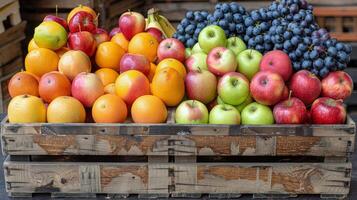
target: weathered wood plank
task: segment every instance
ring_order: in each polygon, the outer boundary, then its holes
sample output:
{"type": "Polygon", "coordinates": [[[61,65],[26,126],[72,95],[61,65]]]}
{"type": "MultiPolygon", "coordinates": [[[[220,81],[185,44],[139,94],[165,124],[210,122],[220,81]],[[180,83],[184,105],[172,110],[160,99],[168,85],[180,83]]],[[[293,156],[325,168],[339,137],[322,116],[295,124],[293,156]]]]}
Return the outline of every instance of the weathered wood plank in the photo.
{"type": "Polygon", "coordinates": [[[0,46],[2,46],[8,43],[18,39],[18,38],[22,38],[24,35],[24,31],[26,26],[26,22],[24,21],[21,22],[21,23],[8,29],[4,32],[0,34],[0,46]]]}
{"type": "Polygon", "coordinates": [[[4,163],[7,192],[16,193],[54,193],[58,194],[65,193],[78,194],[82,193],[137,194],[185,194],[239,194],[247,193],[251,194],[255,193],[260,194],[328,194],[343,195],[348,194],[351,177],[351,163],[190,163],[138,163],[76,162],[38,162],[12,161],[8,158],[4,163]],[[161,187],[151,187],[152,182],[161,181],[161,187]]]}

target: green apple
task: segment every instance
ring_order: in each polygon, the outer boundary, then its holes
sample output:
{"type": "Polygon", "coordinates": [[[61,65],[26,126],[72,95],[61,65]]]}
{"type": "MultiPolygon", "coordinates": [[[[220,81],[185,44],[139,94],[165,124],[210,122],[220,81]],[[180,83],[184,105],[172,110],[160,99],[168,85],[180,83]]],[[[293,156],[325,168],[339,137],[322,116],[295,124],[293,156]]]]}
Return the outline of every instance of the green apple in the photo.
{"type": "Polygon", "coordinates": [[[250,93],[249,86],[249,82],[245,76],[237,72],[229,72],[220,78],[218,84],[217,88],[219,96],[223,102],[224,102],[231,105],[238,105],[242,103],[246,100],[250,93]]]}
{"type": "Polygon", "coordinates": [[[224,30],[220,27],[216,25],[208,25],[210,26],[206,26],[200,33],[198,37],[199,46],[200,46],[205,53],[209,53],[211,50],[212,49],[216,47],[225,47],[227,43],[227,42],[226,36],[224,30]]]}
{"type": "Polygon", "coordinates": [[[253,102],[244,108],[241,114],[242,122],[242,124],[249,125],[247,124],[256,125],[267,125],[272,124],[274,123],[274,119],[273,114],[271,110],[268,106],[263,105],[256,102],[253,102]]]}
{"type": "Polygon", "coordinates": [[[185,51],[185,57],[186,59],[190,56],[192,55],[192,49],[190,48],[186,48],[185,51]]]}
{"type": "Polygon", "coordinates": [[[214,106],[210,112],[209,117],[209,123],[212,124],[240,124],[240,115],[236,108],[230,105],[226,104],[222,104],[214,106]]]}
{"type": "Polygon", "coordinates": [[[238,111],[241,112],[242,112],[243,109],[248,105],[253,102],[253,100],[250,94],[245,101],[237,106],[235,106],[238,111]]]}
{"type": "Polygon", "coordinates": [[[34,36],[34,40],[37,45],[42,48],[48,48],[46,49],[56,50],[64,46],[67,42],[67,32],[63,26],[56,22],[52,21],[45,21],[35,28],[34,36]]]}
{"type": "Polygon", "coordinates": [[[197,53],[195,53],[191,55],[191,56],[186,59],[185,64],[186,67],[188,71],[195,71],[204,70],[208,70],[207,64],[206,59],[207,61],[207,55],[205,53],[201,52],[197,53]]]}
{"type": "Polygon", "coordinates": [[[224,102],[223,101],[218,95],[217,98],[217,104],[227,104],[224,102]]]}
{"type": "Polygon", "coordinates": [[[198,42],[192,47],[192,51],[191,54],[201,53],[205,53],[204,52],[201,48],[198,42]]]}
{"type": "Polygon", "coordinates": [[[238,69],[237,71],[243,74],[250,80],[251,80],[254,75],[259,71],[260,62],[263,56],[262,55],[260,52],[252,49],[247,49],[243,51],[239,53],[239,54],[237,57],[238,65],[238,69]]]}
{"type": "Polygon", "coordinates": [[[207,108],[204,104],[199,101],[195,100],[186,100],[181,103],[176,109],[175,114],[175,120],[177,124],[207,124],[209,116],[207,108]]]}
{"type": "Polygon", "coordinates": [[[232,50],[235,54],[237,56],[238,56],[240,52],[241,52],[247,48],[246,45],[243,40],[238,37],[231,37],[227,39],[227,48],[232,50]]]}

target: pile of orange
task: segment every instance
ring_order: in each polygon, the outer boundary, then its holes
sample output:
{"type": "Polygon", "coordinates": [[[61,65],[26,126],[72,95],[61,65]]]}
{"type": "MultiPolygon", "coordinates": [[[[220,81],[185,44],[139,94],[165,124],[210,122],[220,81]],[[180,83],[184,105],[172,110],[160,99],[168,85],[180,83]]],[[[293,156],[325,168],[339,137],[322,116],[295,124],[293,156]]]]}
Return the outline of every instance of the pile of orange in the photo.
{"type": "MultiPolygon", "coordinates": [[[[168,58],[157,63],[157,51],[159,44],[155,37],[145,31],[135,34],[129,41],[122,33],[118,33],[106,41],[102,41],[96,45],[96,51],[92,57],[79,50],[70,49],[67,45],[54,49],[46,48],[41,44],[32,39],[28,45],[28,53],[25,59],[25,71],[17,73],[11,78],[8,88],[12,99],[8,108],[9,121],[13,123],[47,122],[52,123],[78,123],[89,122],[87,115],[91,113],[94,122],[101,123],[122,123],[126,121],[129,114],[135,123],[162,123],[166,121],[167,115],[167,106],[177,106],[182,100],[185,94],[184,79],[186,75],[185,67],[179,60],[168,58]],[[92,73],[96,75],[102,84],[92,88],[100,88],[105,93],[94,100],[90,112],[86,110],[82,98],[72,96],[73,89],[78,87],[72,85],[72,82],[79,74],[92,73]],[[127,53],[144,55],[150,62],[150,72],[147,76],[135,69],[120,73],[120,63],[122,56],[127,53]]],[[[85,11],[96,17],[96,13],[89,7],[79,5],[68,14],[67,22],[79,11],[85,11]]],[[[95,82],[86,83],[88,87],[95,82]]]]}

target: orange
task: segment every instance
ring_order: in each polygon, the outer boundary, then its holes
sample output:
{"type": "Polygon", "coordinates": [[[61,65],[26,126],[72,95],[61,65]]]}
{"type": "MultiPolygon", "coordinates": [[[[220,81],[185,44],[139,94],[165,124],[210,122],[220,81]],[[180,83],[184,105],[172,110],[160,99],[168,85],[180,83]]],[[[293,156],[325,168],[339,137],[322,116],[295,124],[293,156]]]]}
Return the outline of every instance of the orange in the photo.
{"type": "Polygon", "coordinates": [[[73,80],[79,73],[84,72],[91,72],[91,61],[89,57],[83,52],[79,50],[70,50],[65,53],[62,56],[59,60],[58,67],[59,72],[63,73],[65,75],[71,80],[73,80]]]}
{"type": "Polygon", "coordinates": [[[39,92],[40,96],[45,102],[49,103],[56,98],[60,96],[70,96],[71,94],[71,83],[69,79],[63,74],[57,71],[53,71],[45,74],[42,76],[39,82],[39,92]]]}
{"type": "Polygon", "coordinates": [[[53,51],[48,49],[43,48],[39,48],[31,51],[26,55],[25,62],[25,67],[26,71],[30,72],[39,77],[40,77],[44,74],[52,71],[56,71],[57,69],[59,58],[57,54],[53,51]]]}
{"type": "Polygon", "coordinates": [[[151,82],[152,81],[154,74],[155,76],[156,68],[157,66],[153,63],[150,63],[150,72],[148,76],[149,81],[151,82]]]}
{"type": "Polygon", "coordinates": [[[63,47],[55,51],[59,58],[61,58],[63,54],[70,50],[70,49],[66,47],[63,47]]]}
{"type": "Polygon", "coordinates": [[[92,108],[92,114],[93,120],[97,123],[121,123],[125,121],[127,116],[127,108],[125,103],[121,98],[116,95],[111,94],[107,94],[98,98],[95,102],[92,108]]]}
{"type": "Polygon", "coordinates": [[[35,42],[33,38],[32,38],[28,44],[28,52],[29,52],[35,49],[39,48],[37,44],[35,42]]]}
{"type": "Polygon", "coordinates": [[[126,39],[123,33],[118,33],[114,35],[111,39],[111,41],[116,43],[117,44],[121,47],[127,52],[128,50],[129,41],[126,39]]]}
{"type": "Polygon", "coordinates": [[[46,122],[46,108],[44,102],[38,97],[30,95],[21,95],[14,97],[10,102],[8,108],[8,118],[10,123],[29,123],[42,122],[46,122]]]}
{"type": "Polygon", "coordinates": [[[150,62],[154,62],[156,59],[157,55],[158,41],[149,33],[143,32],[135,35],[130,41],[128,47],[128,52],[130,53],[141,54],[147,57],[147,58],[150,62]]]}
{"type": "Polygon", "coordinates": [[[91,8],[87,6],[80,5],[72,9],[68,15],[67,19],[67,23],[69,23],[71,18],[78,12],[80,11],[84,11],[90,13],[93,17],[93,19],[96,19],[97,16],[95,11],[91,8]]]}
{"type": "Polygon", "coordinates": [[[175,106],[179,104],[184,96],[185,91],[184,80],[182,77],[175,69],[171,68],[165,68],[155,73],[151,85],[151,90],[152,94],[158,97],[168,106],[175,106]]]}
{"type": "Polygon", "coordinates": [[[39,83],[36,77],[30,73],[26,72],[17,72],[10,80],[8,86],[9,93],[11,97],[13,97],[26,94],[34,96],[39,96],[38,87],[39,89],[39,83]]]}
{"type": "Polygon", "coordinates": [[[125,52],[120,46],[113,42],[103,42],[98,46],[95,57],[95,61],[98,66],[102,68],[110,68],[119,71],[120,67],[120,62],[121,58],[125,53],[125,52]]]}
{"type": "Polygon", "coordinates": [[[158,66],[157,64],[156,72],[157,72],[165,68],[169,68],[168,67],[175,69],[183,78],[186,76],[186,70],[184,65],[179,61],[175,59],[171,58],[166,58],[159,62],[158,66]]]}
{"type": "Polygon", "coordinates": [[[111,83],[115,83],[116,78],[120,75],[114,70],[109,68],[102,68],[98,70],[95,73],[100,79],[102,82],[104,86],[105,86],[111,83]]]}
{"type": "Polygon", "coordinates": [[[60,96],[55,99],[48,105],[47,112],[47,119],[49,123],[81,123],[85,122],[86,117],[86,113],[84,107],[81,103],[79,103],[81,102],[73,97],[67,96],[60,96]]]}
{"type": "Polygon", "coordinates": [[[111,83],[107,85],[104,87],[104,93],[107,94],[115,94],[116,95],[115,83],[111,83]]]}
{"type": "Polygon", "coordinates": [[[145,75],[141,72],[136,70],[129,70],[122,73],[120,74],[115,83],[116,92],[118,96],[122,98],[129,106],[139,97],[141,96],[150,94],[150,85],[149,81],[145,75]]]}
{"type": "Polygon", "coordinates": [[[166,121],[167,115],[167,110],[165,105],[160,98],[157,97],[152,95],[145,95],[136,99],[133,104],[131,108],[131,114],[132,118],[135,123],[162,123],[166,121]]]}

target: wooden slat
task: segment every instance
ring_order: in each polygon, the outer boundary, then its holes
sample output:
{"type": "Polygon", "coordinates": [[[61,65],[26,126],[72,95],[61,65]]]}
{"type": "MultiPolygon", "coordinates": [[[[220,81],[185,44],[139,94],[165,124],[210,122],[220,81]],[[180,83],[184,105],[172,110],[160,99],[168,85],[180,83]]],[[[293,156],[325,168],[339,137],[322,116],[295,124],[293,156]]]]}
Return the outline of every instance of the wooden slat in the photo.
{"type": "Polygon", "coordinates": [[[357,6],[342,6],[338,7],[335,6],[331,7],[314,7],[314,15],[319,16],[338,16],[343,17],[352,16],[356,17],[357,15],[357,6]]]}
{"type": "Polygon", "coordinates": [[[242,193],[255,194],[323,194],[348,195],[351,178],[351,163],[130,163],[122,162],[118,163],[82,162],[40,162],[12,161],[8,159],[4,162],[6,190],[12,193],[20,192],[25,193],[63,193],[78,194],[82,193],[147,194],[167,193],[178,194],[197,194],[242,193]],[[151,188],[151,184],[162,181],[162,188],[151,188]],[[168,178],[172,182],[167,182],[168,178]]]}
{"type": "Polygon", "coordinates": [[[334,32],[330,33],[331,37],[336,38],[339,40],[349,42],[353,42],[357,41],[357,34],[355,32],[347,33],[343,33],[334,32]]]}
{"type": "Polygon", "coordinates": [[[57,5],[59,9],[71,9],[79,5],[84,5],[93,7],[94,6],[94,2],[95,0],[52,0],[20,0],[21,6],[25,9],[35,9],[33,8],[39,9],[37,8],[46,9],[54,9],[56,6],[57,5]]]}
{"type": "Polygon", "coordinates": [[[6,30],[5,32],[1,33],[0,34],[0,46],[2,46],[8,43],[18,39],[18,38],[22,38],[24,35],[24,31],[26,26],[26,22],[24,21],[19,24],[6,30]]]}
{"type": "Polygon", "coordinates": [[[345,100],[345,103],[349,106],[353,106],[357,105],[357,90],[354,90],[352,93],[352,94],[349,98],[345,100]]]}
{"type": "MultiPolygon", "coordinates": [[[[23,37],[21,37],[16,40],[1,47],[0,48],[0,68],[6,64],[10,63],[12,61],[17,58],[22,56],[22,46],[21,41],[26,38],[25,37],[24,35],[23,37]]],[[[0,74],[0,76],[3,76],[7,74],[2,71],[0,74]]]]}
{"type": "Polygon", "coordinates": [[[0,9],[9,4],[17,0],[3,0],[1,1],[0,2],[0,9]]]}
{"type": "MultiPolygon", "coordinates": [[[[351,77],[354,83],[357,83],[357,67],[349,67],[345,69],[345,73],[346,71],[351,77]]],[[[357,85],[356,86],[357,88],[357,85]]]]}

